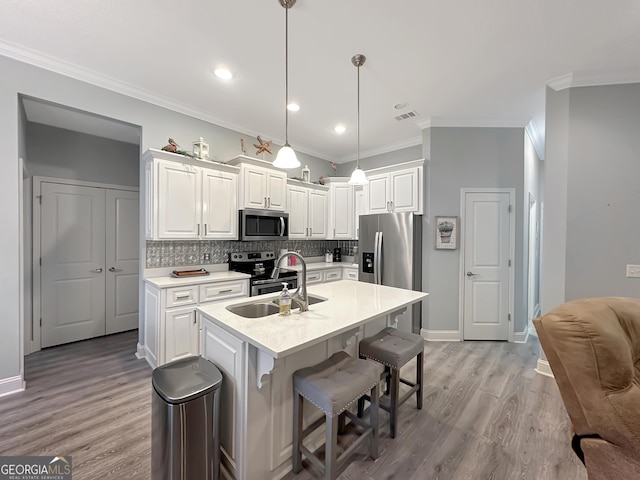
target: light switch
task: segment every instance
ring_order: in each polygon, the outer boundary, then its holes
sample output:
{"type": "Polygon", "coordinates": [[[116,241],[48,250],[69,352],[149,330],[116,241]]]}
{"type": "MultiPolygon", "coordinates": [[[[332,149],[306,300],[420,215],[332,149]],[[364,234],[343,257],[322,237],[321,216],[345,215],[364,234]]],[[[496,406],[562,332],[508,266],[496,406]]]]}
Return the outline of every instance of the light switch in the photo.
{"type": "Polygon", "coordinates": [[[626,268],[626,277],[640,278],[640,265],[627,265],[626,268]]]}

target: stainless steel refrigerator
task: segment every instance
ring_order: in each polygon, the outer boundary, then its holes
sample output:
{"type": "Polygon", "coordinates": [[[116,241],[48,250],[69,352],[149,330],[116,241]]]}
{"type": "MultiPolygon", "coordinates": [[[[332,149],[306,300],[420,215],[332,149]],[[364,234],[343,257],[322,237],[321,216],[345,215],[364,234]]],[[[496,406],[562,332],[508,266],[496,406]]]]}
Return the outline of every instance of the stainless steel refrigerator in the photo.
{"type": "MultiPolygon", "coordinates": [[[[422,216],[409,213],[386,213],[382,214],[361,215],[359,222],[359,280],[365,282],[385,285],[417,291],[422,291],[422,216]]],[[[399,316],[398,329],[419,334],[422,324],[421,301],[410,308],[409,315],[399,316]]]]}

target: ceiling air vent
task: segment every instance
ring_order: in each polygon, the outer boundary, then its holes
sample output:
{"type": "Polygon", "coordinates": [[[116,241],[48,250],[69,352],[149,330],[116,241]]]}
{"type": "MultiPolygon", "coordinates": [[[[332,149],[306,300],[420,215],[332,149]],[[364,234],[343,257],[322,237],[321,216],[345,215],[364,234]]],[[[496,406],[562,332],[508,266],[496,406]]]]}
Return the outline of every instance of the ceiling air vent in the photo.
{"type": "Polygon", "coordinates": [[[401,121],[419,116],[419,114],[414,110],[407,112],[394,117],[395,121],[401,121]]]}

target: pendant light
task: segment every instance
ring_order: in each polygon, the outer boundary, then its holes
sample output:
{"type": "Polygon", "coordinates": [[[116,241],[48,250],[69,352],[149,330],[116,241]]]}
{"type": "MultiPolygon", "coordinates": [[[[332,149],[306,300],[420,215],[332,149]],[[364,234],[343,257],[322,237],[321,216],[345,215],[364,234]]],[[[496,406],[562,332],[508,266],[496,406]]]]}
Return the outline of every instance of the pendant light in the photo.
{"type": "Polygon", "coordinates": [[[351,60],[353,65],[357,67],[357,143],[356,166],[348,182],[351,185],[364,185],[369,183],[365,173],[360,167],[359,163],[360,145],[360,67],[366,62],[366,57],[361,54],[355,54],[351,60]]]}
{"type": "Polygon", "coordinates": [[[288,142],[288,56],[288,11],[296,2],[296,0],[279,0],[279,2],[285,9],[285,143],[280,149],[273,163],[273,166],[278,168],[287,169],[297,168],[301,165],[297,158],[295,153],[288,142]]]}

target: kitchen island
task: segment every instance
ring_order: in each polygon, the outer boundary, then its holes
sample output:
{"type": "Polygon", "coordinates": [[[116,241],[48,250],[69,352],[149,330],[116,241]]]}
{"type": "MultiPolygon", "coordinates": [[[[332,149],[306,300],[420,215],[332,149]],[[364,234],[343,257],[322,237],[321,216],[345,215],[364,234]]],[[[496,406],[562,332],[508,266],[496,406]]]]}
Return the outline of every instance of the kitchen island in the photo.
{"type": "MultiPolygon", "coordinates": [[[[293,401],[291,377],[295,370],[318,363],[341,349],[356,357],[359,339],[372,335],[388,325],[391,314],[425,298],[428,294],[384,286],[352,281],[339,281],[308,287],[309,295],[326,298],[324,302],[312,304],[308,312],[301,313],[295,308],[290,316],[283,317],[276,314],[257,318],[245,318],[230,312],[228,306],[271,300],[277,298],[276,294],[209,305],[197,308],[202,324],[201,355],[213,362],[222,371],[221,410],[222,477],[240,479],[279,479],[291,470],[292,417],[293,401]]],[[[321,415],[318,410],[307,408],[305,418],[306,424],[321,415]]],[[[323,442],[323,428],[309,438],[318,445],[323,442]]]]}

